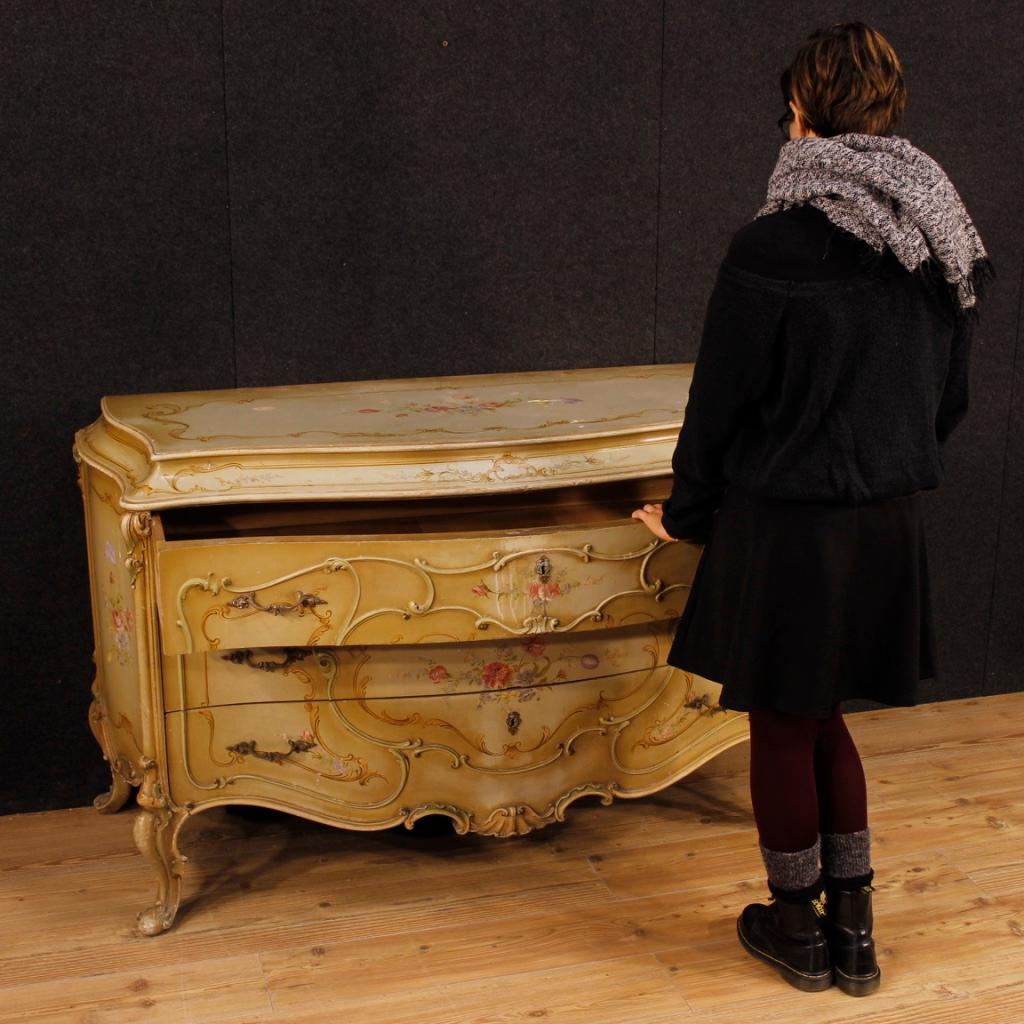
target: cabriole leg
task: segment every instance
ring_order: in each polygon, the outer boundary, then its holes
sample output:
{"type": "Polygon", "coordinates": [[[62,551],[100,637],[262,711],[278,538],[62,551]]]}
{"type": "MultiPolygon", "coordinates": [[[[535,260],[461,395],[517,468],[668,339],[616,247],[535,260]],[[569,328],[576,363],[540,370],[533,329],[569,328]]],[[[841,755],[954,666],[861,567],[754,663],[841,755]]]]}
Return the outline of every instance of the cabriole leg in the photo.
{"type": "Polygon", "coordinates": [[[111,771],[112,781],[111,788],[103,794],[98,795],[94,798],[93,805],[100,813],[108,814],[117,812],[123,807],[131,793],[132,787],[112,766],[111,771]]]}
{"type": "Polygon", "coordinates": [[[180,853],[177,844],[177,833],[187,813],[181,812],[175,813],[169,807],[159,782],[154,780],[152,771],[147,769],[143,785],[138,794],[138,802],[142,809],[134,820],[133,835],[137,848],[150,861],[157,873],[156,903],[139,913],[137,920],[138,929],[143,935],[152,936],[170,929],[179,907],[183,865],[188,859],[180,853]]]}

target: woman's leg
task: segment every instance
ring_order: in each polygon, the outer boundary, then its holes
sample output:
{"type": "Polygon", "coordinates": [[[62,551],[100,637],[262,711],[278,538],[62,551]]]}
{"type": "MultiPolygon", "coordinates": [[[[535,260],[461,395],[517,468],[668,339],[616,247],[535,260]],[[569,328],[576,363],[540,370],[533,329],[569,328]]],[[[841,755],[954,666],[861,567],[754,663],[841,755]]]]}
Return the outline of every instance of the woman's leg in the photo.
{"type": "Polygon", "coordinates": [[[761,841],[760,846],[774,903],[767,905],[755,903],[745,906],[736,923],[740,942],[750,954],[777,969],[789,983],[805,991],[822,991],[832,986],[834,977],[827,937],[824,930],[826,912],[822,898],[823,881],[819,864],[820,842],[818,830],[819,813],[814,766],[814,749],[820,722],[816,719],[765,710],[750,711],[750,786],[752,803],[761,841]]]}
{"type": "Polygon", "coordinates": [[[870,832],[868,828],[866,782],[860,756],[840,710],[840,705],[836,704],[829,719],[822,721],[814,754],[814,766],[819,801],[822,865],[826,877],[843,879],[850,887],[867,884],[873,875],[870,864],[870,832]]]}
{"type": "Polygon", "coordinates": [[[815,748],[821,723],[819,719],[755,709],[749,712],[750,738],[750,788],[752,805],[771,891],[779,898],[804,899],[819,895],[821,880],[820,873],[819,804],[815,771],[815,748]]]}
{"type": "Polygon", "coordinates": [[[866,784],[860,757],[837,704],[828,720],[822,723],[815,754],[815,766],[820,805],[822,881],[826,894],[827,911],[825,927],[835,981],[840,988],[852,995],[866,995],[878,989],[880,978],[873,937],[872,883],[874,875],[870,862],[870,834],[867,824],[866,784]]]}

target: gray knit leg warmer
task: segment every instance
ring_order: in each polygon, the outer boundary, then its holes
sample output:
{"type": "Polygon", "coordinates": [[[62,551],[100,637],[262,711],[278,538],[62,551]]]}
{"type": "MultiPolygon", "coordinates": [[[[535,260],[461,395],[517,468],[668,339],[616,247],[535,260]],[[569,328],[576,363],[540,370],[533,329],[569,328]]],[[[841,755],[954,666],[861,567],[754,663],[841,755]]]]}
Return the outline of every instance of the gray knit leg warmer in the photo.
{"type": "Polygon", "coordinates": [[[816,897],[820,891],[822,882],[819,858],[821,847],[820,835],[813,845],[805,849],[796,851],[777,851],[769,849],[758,843],[768,876],[769,889],[777,898],[798,900],[816,897]]]}
{"type": "Polygon", "coordinates": [[[823,873],[831,878],[859,880],[872,874],[870,852],[870,828],[850,833],[828,833],[820,835],[823,873]]]}

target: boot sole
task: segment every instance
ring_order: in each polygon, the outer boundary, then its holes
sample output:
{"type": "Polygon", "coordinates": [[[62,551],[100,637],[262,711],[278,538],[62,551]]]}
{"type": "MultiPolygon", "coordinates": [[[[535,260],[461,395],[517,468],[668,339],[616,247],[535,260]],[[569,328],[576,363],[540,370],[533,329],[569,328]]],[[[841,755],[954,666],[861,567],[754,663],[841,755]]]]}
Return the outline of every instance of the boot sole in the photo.
{"type": "Polygon", "coordinates": [[[844,992],[853,996],[865,996],[874,992],[880,987],[880,968],[873,975],[865,976],[847,976],[837,968],[834,971],[836,985],[844,992]]]}
{"type": "Polygon", "coordinates": [[[737,933],[742,945],[751,955],[775,968],[787,982],[802,991],[820,991],[830,988],[833,983],[833,970],[817,974],[810,974],[799,971],[783,961],[769,955],[751,944],[744,934],[739,920],[737,920],[737,933]]]}

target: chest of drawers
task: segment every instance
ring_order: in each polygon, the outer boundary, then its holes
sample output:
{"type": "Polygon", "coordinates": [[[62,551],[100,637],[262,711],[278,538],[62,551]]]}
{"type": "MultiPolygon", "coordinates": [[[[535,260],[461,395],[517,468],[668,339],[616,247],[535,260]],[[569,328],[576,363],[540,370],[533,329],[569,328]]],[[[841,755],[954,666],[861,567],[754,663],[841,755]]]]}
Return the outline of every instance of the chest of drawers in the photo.
{"type": "Polygon", "coordinates": [[[84,503],[97,667],[89,723],[113,774],[111,790],[95,800],[100,812],[116,812],[138,786],[134,839],[157,873],[156,901],[138,915],[139,931],[152,936],[173,925],[184,871],[177,837],[190,816],[225,803],[258,804],[354,830],[409,826],[425,815],[447,815],[455,830],[509,838],[560,820],[579,796],[639,797],[669,785],[748,735],[746,717],[717,705],[718,684],[669,667],[664,660],[699,557],[697,544],[662,542],[629,513],[644,502],[664,500],[671,488],[670,461],[686,401],[690,363],[107,397],[99,420],[77,433],[74,446],[84,503]]]}

